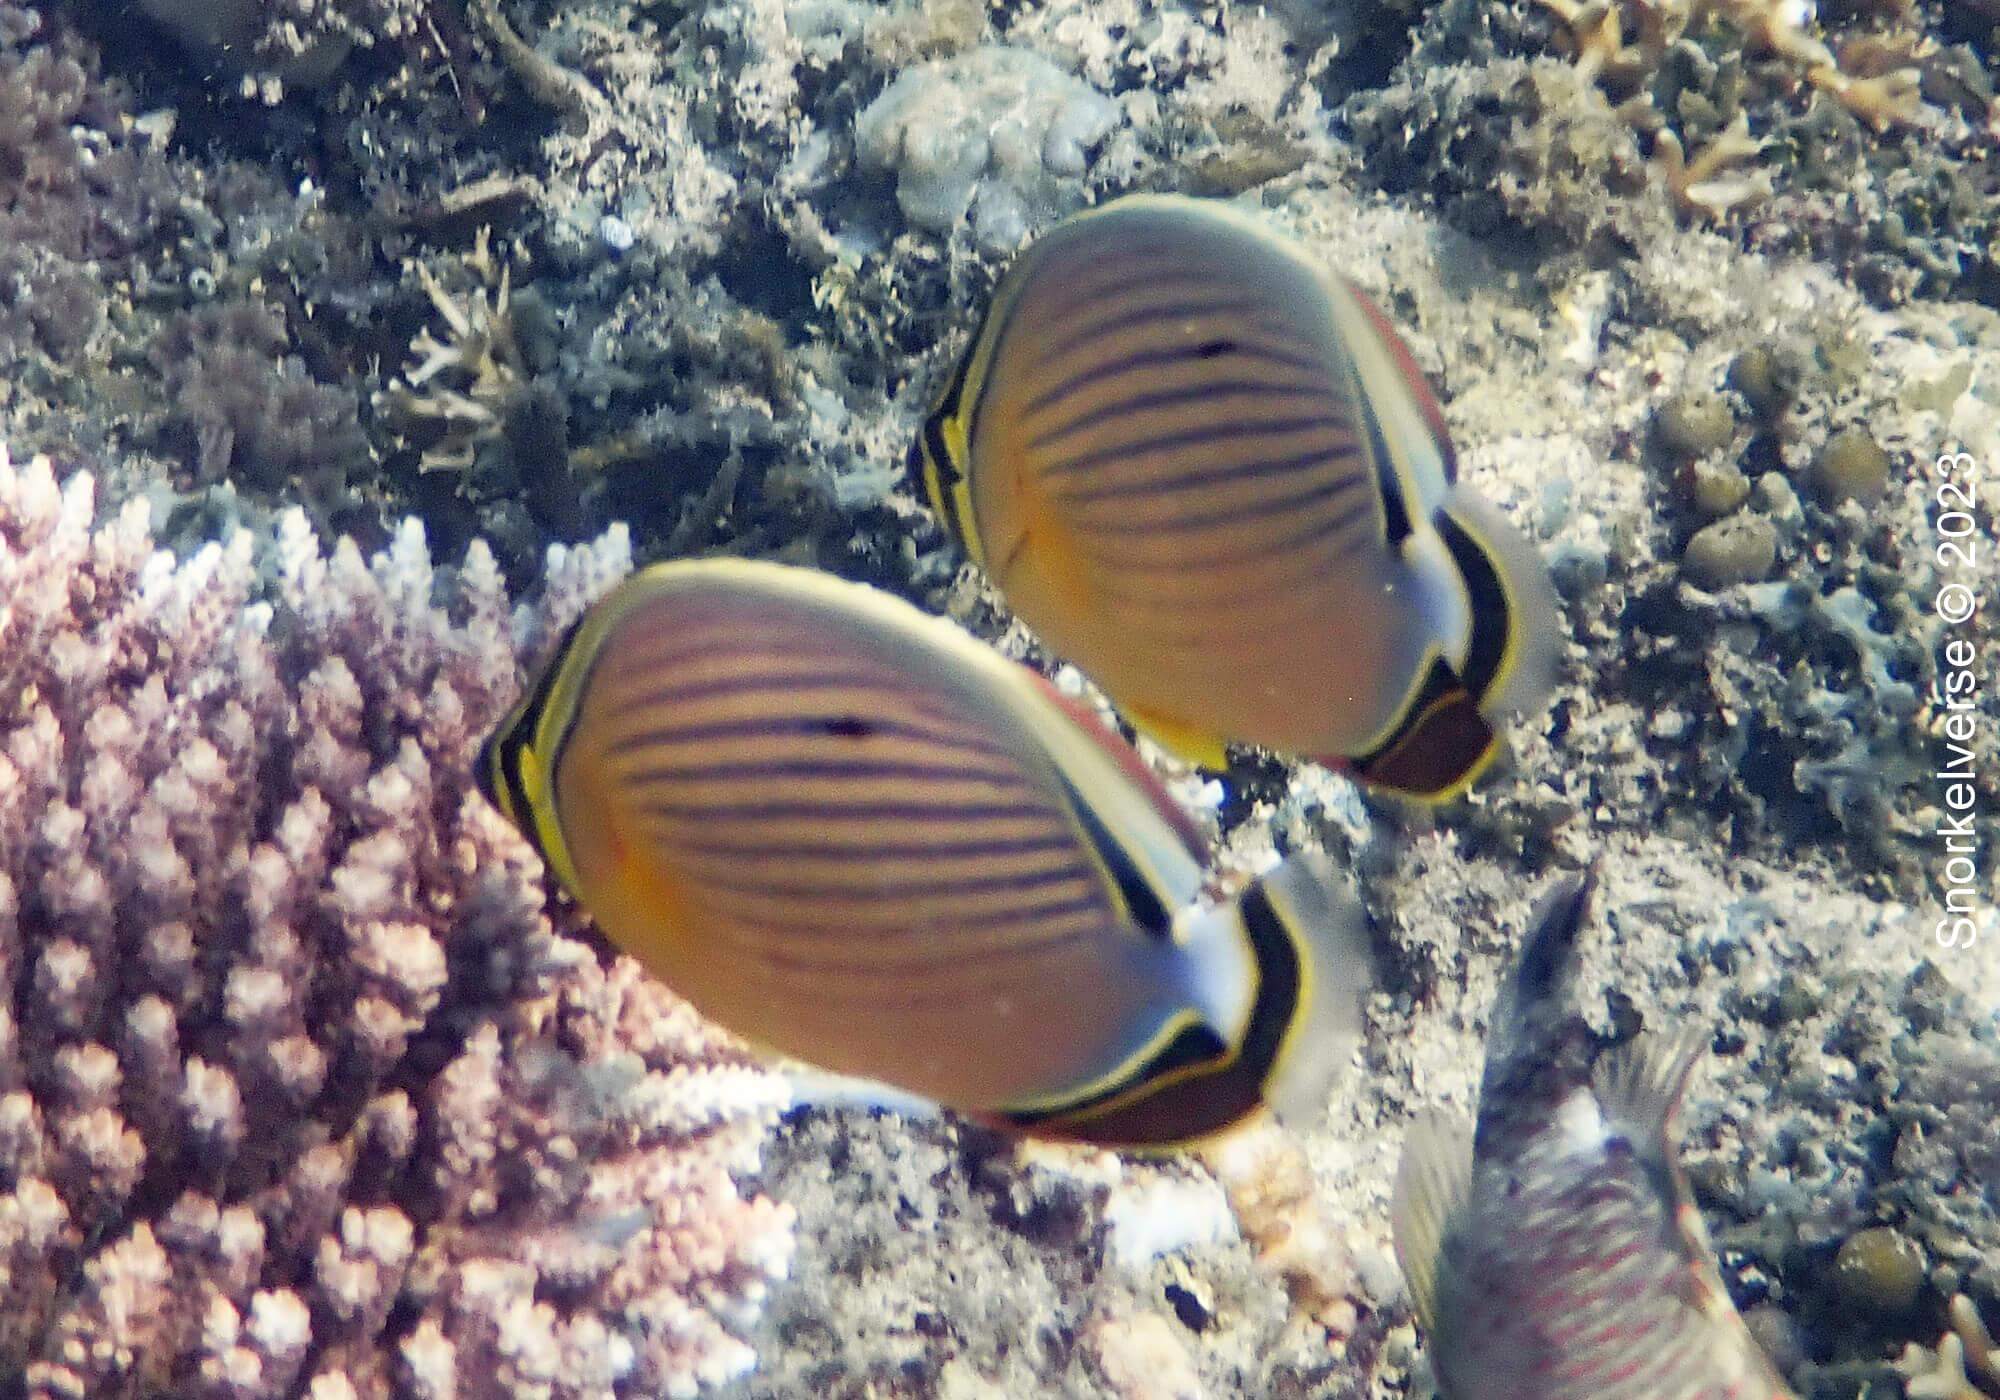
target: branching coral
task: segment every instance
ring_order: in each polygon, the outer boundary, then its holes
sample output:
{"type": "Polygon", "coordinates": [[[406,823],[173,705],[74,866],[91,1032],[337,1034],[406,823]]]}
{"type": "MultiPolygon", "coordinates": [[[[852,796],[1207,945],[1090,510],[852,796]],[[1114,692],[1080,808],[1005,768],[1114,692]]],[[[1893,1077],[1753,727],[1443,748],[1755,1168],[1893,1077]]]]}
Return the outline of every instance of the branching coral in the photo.
{"type": "Polygon", "coordinates": [[[1896,59],[1897,49],[1878,38],[1844,45],[1839,55],[1803,27],[1809,9],[1779,0],[1629,0],[1629,9],[1613,0],[1538,0],[1565,25],[1581,65],[1611,84],[1636,85],[1658,68],[1670,46],[1714,16],[1738,31],[1752,50],[1776,55],[1800,68],[1808,80],[1880,130],[1918,121],[1922,108],[1914,48],[1896,59]]]}
{"type": "Polygon", "coordinates": [[[399,431],[420,437],[422,470],[470,470],[478,445],[499,437],[529,378],[514,331],[511,301],[511,268],[498,265],[491,254],[488,231],[482,228],[465,265],[479,284],[462,298],[449,294],[422,263],[410,264],[448,333],[441,341],[427,327],[419,331],[411,346],[413,357],[400,378],[376,396],[376,405],[399,431]]]}
{"type": "Polygon", "coordinates": [[[751,1363],[734,1334],[790,1260],[790,1211],[739,1197],[730,1174],[753,1165],[784,1088],[623,958],[606,963],[556,925],[533,854],[469,786],[473,748],[518,687],[518,667],[629,564],[624,538],[554,555],[545,601],[512,615],[491,555],[476,545],[446,590],[412,522],[371,562],[349,541],[325,555],[296,511],[274,541],[275,600],[254,602],[256,542],[245,532],[182,563],[154,551],[143,502],[94,528],[91,478],[58,481],[43,459],[15,469],[0,452],[0,1032],[0,1368],[29,1400],[136,1397],[536,1396],[686,1395],[751,1363]]]}
{"type": "Polygon", "coordinates": [[[1949,1314],[1952,1326],[1932,1352],[1912,1344],[1897,1364],[1897,1369],[1906,1379],[1906,1400],[1992,1400],[2000,1395],[2000,1347],[1983,1324],[1971,1300],[1961,1293],[1951,1300],[1949,1314]]]}
{"type": "MultiPolygon", "coordinates": [[[[1623,103],[1619,109],[1637,125],[1651,127],[1660,121],[1644,88],[1676,44],[1714,17],[1732,27],[1751,51],[1775,55],[1800,69],[1807,81],[1881,132],[1922,119],[1918,41],[1878,35],[1859,36],[1843,44],[1839,55],[1803,27],[1807,9],[1777,0],[1539,0],[1563,25],[1581,68],[1623,103]]],[[[1749,160],[1762,146],[1750,138],[1741,112],[1736,123],[1691,160],[1686,158],[1681,136],[1667,129],[1658,131],[1656,163],[1683,214],[1715,219],[1769,195],[1769,179],[1762,174],[1719,177],[1722,168],[1749,160]]]]}
{"type": "Polygon", "coordinates": [[[1733,169],[1757,156],[1764,143],[1750,136],[1746,117],[1739,113],[1735,124],[1712,139],[1692,160],[1686,157],[1680,139],[1670,130],[1662,129],[1656,136],[1653,163],[1683,214],[1720,218],[1734,209],[1750,205],[1769,197],[1772,189],[1768,171],[1743,173],[1733,169]]]}

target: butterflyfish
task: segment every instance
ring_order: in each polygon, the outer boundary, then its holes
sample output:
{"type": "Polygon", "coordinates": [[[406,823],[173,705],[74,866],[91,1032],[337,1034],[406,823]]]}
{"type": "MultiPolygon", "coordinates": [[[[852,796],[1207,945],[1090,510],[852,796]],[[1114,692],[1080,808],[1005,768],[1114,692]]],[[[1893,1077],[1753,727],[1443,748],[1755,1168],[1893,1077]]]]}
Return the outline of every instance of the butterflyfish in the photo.
{"type": "Polygon", "coordinates": [[[479,783],[609,937],[717,1024],[840,1082],[868,1081],[1024,1133],[1133,1148],[1167,1148],[1217,1135],[1264,1110],[1310,1114],[1355,1045],[1367,960],[1361,918],[1323,854],[1294,855],[1226,902],[1203,899],[1207,850],[1198,829],[1131,749],[1078,703],[953,625],[873,588],[774,563],[709,560],[662,563],[634,575],[588,612],[479,755],[479,783]]]}
{"type": "Polygon", "coordinates": [[[1545,900],[1493,1013],[1475,1126],[1437,1116],[1419,1120],[1405,1144],[1392,1206],[1395,1243],[1443,1400],[1792,1400],[1792,1394],[1756,1344],[1729,1298],[1673,1145],[1679,1104],[1706,1037],[1697,1031],[1662,1039],[1647,1035],[1606,1052],[1564,1003],[1594,882],[1587,878],[1562,884],[1545,900]]]}
{"type": "Polygon", "coordinates": [[[1092,675],[1135,725],[1190,761],[1221,768],[1230,742],[1328,761],[1375,785],[1438,801],[1467,789],[1495,757],[1503,718],[1540,701],[1553,679],[1557,611],[1546,567],[1528,540],[1462,481],[1440,405],[1388,318],[1356,287],[1253,218],[1220,202],[1135,195],[1071,218],[1030,246],[1005,273],[983,322],[920,431],[910,461],[936,515],[1048,646],[1092,675]]]}

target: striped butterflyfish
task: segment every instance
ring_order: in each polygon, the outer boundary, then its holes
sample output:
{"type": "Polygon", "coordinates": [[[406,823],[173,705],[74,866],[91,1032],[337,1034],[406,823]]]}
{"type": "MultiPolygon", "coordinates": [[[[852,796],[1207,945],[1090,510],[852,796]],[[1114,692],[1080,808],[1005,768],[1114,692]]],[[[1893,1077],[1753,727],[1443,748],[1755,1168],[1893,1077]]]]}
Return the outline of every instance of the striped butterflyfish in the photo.
{"type": "Polygon", "coordinates": [[[1681,1097],[1707,1037],[1699,1028],[1642,1036],[1605,1050],[1568,1003],[1594,880],[1564,881],[1544,900],[1493,1013],[1475,1124],[1438,1115],[1420,1119],[1406,1140],[1392,1207],[1395,1241],[1443,1400],[1792,1400],[1792,1394],[1755,1342],[1727,1293],[1672,1140],[1681,1097]]]}
{"type": "Polygon", "coordinates": [[[1367,961],[1359,917],[1322,854],[1295,855],[1227,901],[1203,900],[1206,847],[1198,831],[1130,747],[1032,671],[896,597],[809,570],[741,560],[662,563],[634,575],[588,613],[480,753],[480,787],[525,834],[606,935],[716,1023],[839,1084],[866,1081],[1023,1132],[1124,1147],[1169,1147],[1217,1135],[1268,1106],[1282,1114],[1316,1108],[1354,1043],[1367,961]]]}
{"type": "Polygon", "coordinates": [[[1327,761],[1381,787],[1442,801],[1468,788],[1497,753],[1497,723],[1545,695],[1554,665],[1556,608],[1546,569],[1529,542],[1461,481],[1440,406],[1390,322],[1361,291],[1249,216],[1220,203],[1180,197],[1132,196],[1072,218],[1030,246],[1008,270],[974,339],[923,426],[910,456],[934,511],[1024,621],[1100,683],[1133,723],[1185,759],[1221,768],[1230,741],[1327,761]]]}

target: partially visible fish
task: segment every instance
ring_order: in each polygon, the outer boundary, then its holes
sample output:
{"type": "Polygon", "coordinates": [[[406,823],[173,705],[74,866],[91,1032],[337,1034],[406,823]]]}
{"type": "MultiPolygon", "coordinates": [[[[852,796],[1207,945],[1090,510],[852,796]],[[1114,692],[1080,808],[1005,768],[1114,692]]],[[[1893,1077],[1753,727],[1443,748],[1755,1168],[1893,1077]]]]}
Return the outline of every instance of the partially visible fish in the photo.
{"type": "Polygon", "coordinates": [[[1646,1036],[1601,1055],[1589,1029],[1564,1003],[1574,972],[1576,939],[1589,906],[1594,876],[1561,884],[1545,901],[1494,1011],[1476,1127],[1432,1117],[1413,1126],[1401,1161],[1394,1201],[1395,1241],[1444,1400],[1793,1400],[1790,1392],[1745,1328],[1713,1264],[1713,1250],[1671,1146],[1681,1097],[1706,1037],[1697,1029],[1664,1039],[1646,1036]]]}

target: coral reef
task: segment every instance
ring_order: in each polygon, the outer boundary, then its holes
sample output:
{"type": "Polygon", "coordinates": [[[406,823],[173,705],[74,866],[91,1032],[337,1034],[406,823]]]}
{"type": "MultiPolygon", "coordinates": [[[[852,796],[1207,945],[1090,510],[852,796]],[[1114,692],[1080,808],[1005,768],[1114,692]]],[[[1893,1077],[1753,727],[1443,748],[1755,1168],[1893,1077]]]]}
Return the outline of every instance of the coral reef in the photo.
{"type": "Polygon", "coordinates": [[[407,41],[418,35],[427,18],[425,0],[140,0],[140,9],[170,30],[196,56],[225,65],[238,74],[243,95],[274,105],[283,98],[286,81],[310,86],[325,82],[357,47],[367,48],[384,41],[407,41]]]}
{"type": "Polygon", "coordinates": [[[970,210],[975,241],[988,252],[1005,252],[1083,202],[1077,178],[1087,170],[1088,154],[1120,119],[1118,105],[1035,52],[991,44],[904,70],[858,117],[854,137],[863,166],[894,171],[898,206],[914,226],[948,234],[970,210]]]}
{"type": "MultiPolygon", "coordinates": [[[[1571,645],[1557,695],[1468,802],[1428,815],[1378,805],[1324,770],[1246,758],[1223,776],[1165,767],[1235,859],[1310,840],[1347,853],[1378,916],[1387,968],[1359,1074],[1296,1162],[1230,1197],[1204,1168],[1037,1159],[952,1123],[810,1112],[766,1150],[762,1190],[799,1208],[796,1279],[749,1321],[759,1268],[699,1260],[682,1329],[737,1365],[717,1322],[766,1363],[725,1394],[1402,1396],[1422,1371],[1381,1236],[1387,1177],[1409,1112],[1467,1096],[1493,977],[1546,870],[1601,856],[1616,904],[1606,1025],[1678,1016],[1714,1026],[1717,1055],[1690,1100],[1690,1162],[1732,1286],[1809,1400],[1890,1400],[1906,1343],[1943,1387],[1948,1298],[1996,1318],[1990,907],[1971,955],[1934,940],[1948,714],[1932,693],[1948,641],[1994,655],[2000,614],[1940,626],[1934,464],[1943,453],[2000,462],[2000,183],[1991,110],[2000,59],[1993,4],[1542,3],[792,0],[232,4],[247,58],[219,82],[117,6],[0,4],[0,425],[14,443],[95,462],[107,501],[149,500],[160,537],[189,553],[298,500],[301,478],[333,480],[268,413],[296,394],[363,428],[332,522],[375,550],[414,512],[442,557],[481,534],[509,580],[536,577],[546,545],[627,521],[639,555],[735,550],[814,562],[918,596],[1037,665],[1052,663],[949,548],[900,473],[911,429],[1021,236],[1061,209],[1137,188],[1240,195],[1380,302],[1439,391],[1466,477],[1532,533],[1558,575],[1571,645]],[[200,480],[218,423],[169,392],[177,336],[245,314],[242,412],[223,482],[200,480]],[[914,220],[898,200],[912,146],[942,163],[952,219],[914,220]],[[1030,123],[974,102],[984,72],[1054,100],[1030,123]],[[1901,1302],[1919,1253],[1923,1277],[1908,1311],[1856,1316],[1867,1286],[1901,1302]],[[951,114],[934,149],[899,115],[951,114]]],[[[529,1181],[563,1194],[600,1162],[713,1161],[699,1142],[631,1124],[658,1068],[744,1067],[651,988],[581,956],[573,911],[541,904],[532,864],[462,806],[462,774],[423,739],[432,827],[504,872],[502,950],[548,946],[547,967],[483,982],[465,903],[404,916],[447,952],[434,993],[389,979],[390,952],[351,952],[332,875],[393,814],[328,804],[335,864],[313,888],[306,1037],[332,1067],[362,1053],[350,1010],[365,994],[422,1023],[372,1096],[400,1088],[421,1126],[499,1094],[490,1187],[455,1207],[415,1190],[445,1149],[424,1127],[404,1158],[332,1071],[301,1115],[286,1108],[278,1067],[236,1059],[230,972],[264,968],[226,920],[155,1115],[193,1142],[189,1104],[242,1098],[246,1143],[316,1132],[356,1165],[310,1249],[287,1236],[179,1364],[286,1353],[301,1312],[313,1338],[291,1388],[358,1354],[329,1284],[400,1251],[393,1207],[443,1272],[407,1269],[378,1381],[442,1393],[443,1360],[527,1379],[496,1328],[623,1326],[590,1271],[636,1215],[581,1203],[567,1235],[514,1213],[529,1181]]],[[[122,1205],[54,1184],[9,1206],[7,1230],[48,1230],[62,1286],[9,1314],[84,1328],[91,1280],[146,1277],[157,1246],[178,1278],[202,1221],[171,1226],[147,1157],[122,1205]],[[101,1240],[49,1224],[48,1201],[114,1222],[101,1240]]],[[[49,1158],[97,1142],[114,1185],[124,1138],[50,1126],[104,1106],[142,1138],[137,1043],[109,1024],[10,1050],[49,1158]]],[[[1982,684],[1972,706],[1979,880],[2000,847],[2000,695],[1982,684]]],[[[280,591],[262,641],[302,704],[322,635],[280,591]]],[[[368,694],[366,774],[384,783],[423,713],[368,694]]],[[[189,1188],[280,1239],[262,1212],[303,1187],[222,1181],[189,1188]]],[[[258,750],[287,802],[305,723],[258,750]]],[[[468,877],[426,869],[410,890],[459,899],[468,877]]],[[[717,1174],[705,1202],[733,1221],[750,1211],[717,1174]]],[[[755,1112],[716,1125],[747,1163],[755,1112]]],[[[133,979],[103,993],[120,1016],[151,988],[133,979]]],[[[86,718],[60,769],[95,761],[86,718]]]]}
{"type": "Polygon", "coordinates": [[[1990,34],[1905,4],[1827,6],[1816,23],[1811,8],[1760,0],[1542,0],[1535,18],[1452,5],[1431,6],[1411,29],[1409,54],[1380,80],[1336,93],[1361,147],[1364,175],[1391,191],[1426,191],[1463,227],[1482,233],[1502,230],[1534,247],[1548,267],[1640,253],[1656,241],[1660,204],[1693,221],[1736,225],[1762,249],[1804,249],[1852,272],[1858,285],[1883,305],[1955,291],[1994,304],[2000,290],[1988,244],[1996,169],[1995,63],[1990,34]],[[1561,77],[1541,58],[1554,45],[1572,52],[1561,77]]]}
{"type": "Polygon", "coordinates": [[[229,480],[268,495],[283,493],[312,504],[322,517],[343,502],[349,477],[367,462],[367,450],[352,396],[313,381],[289,349],[282,319],[267,306],[244,302],[198,308],[171,321],[149,355],[172,405],[171,427],[189,435],[197,485],[229,480]]]}
{"type": "Polygon", "coordinates": [[[472,750],[518,685],[518,655],[532,655],[629,565],[623,535],[553,556],[545,600],[511,615],[491,555],[475,548],[444,593],[414,522],[370,562],[347,540],[326,555],[297,511],[268,545],[274,600],[257,602],[257,545],[246,531],[181,563],[154,549],[141,500],[94,527],[92,479],[0,457],[0,941],[8,1010],[0,1015],[0,1365],[34,1397],[456,1394],[685,1396],[750,1365],[740,1330],[791,1257],[790,1209],[739,1195],[731,1174],[752,1168],[785,1088],[624,959],[601,960],[543,891],[538,862],[469,786],[472,750]]]}
{"type": "Polygon", "coordinates": [[[1987,1400],[2000,1395],[2000,1348],[1984,1325],[1969,1298],[1957,1294],[1950,1303],[1951,1328],[1931,1353],[1913,1344],[1898,1363],[1897,1370],[1906,1378],[1905,1400],[1987,1400]]]}

